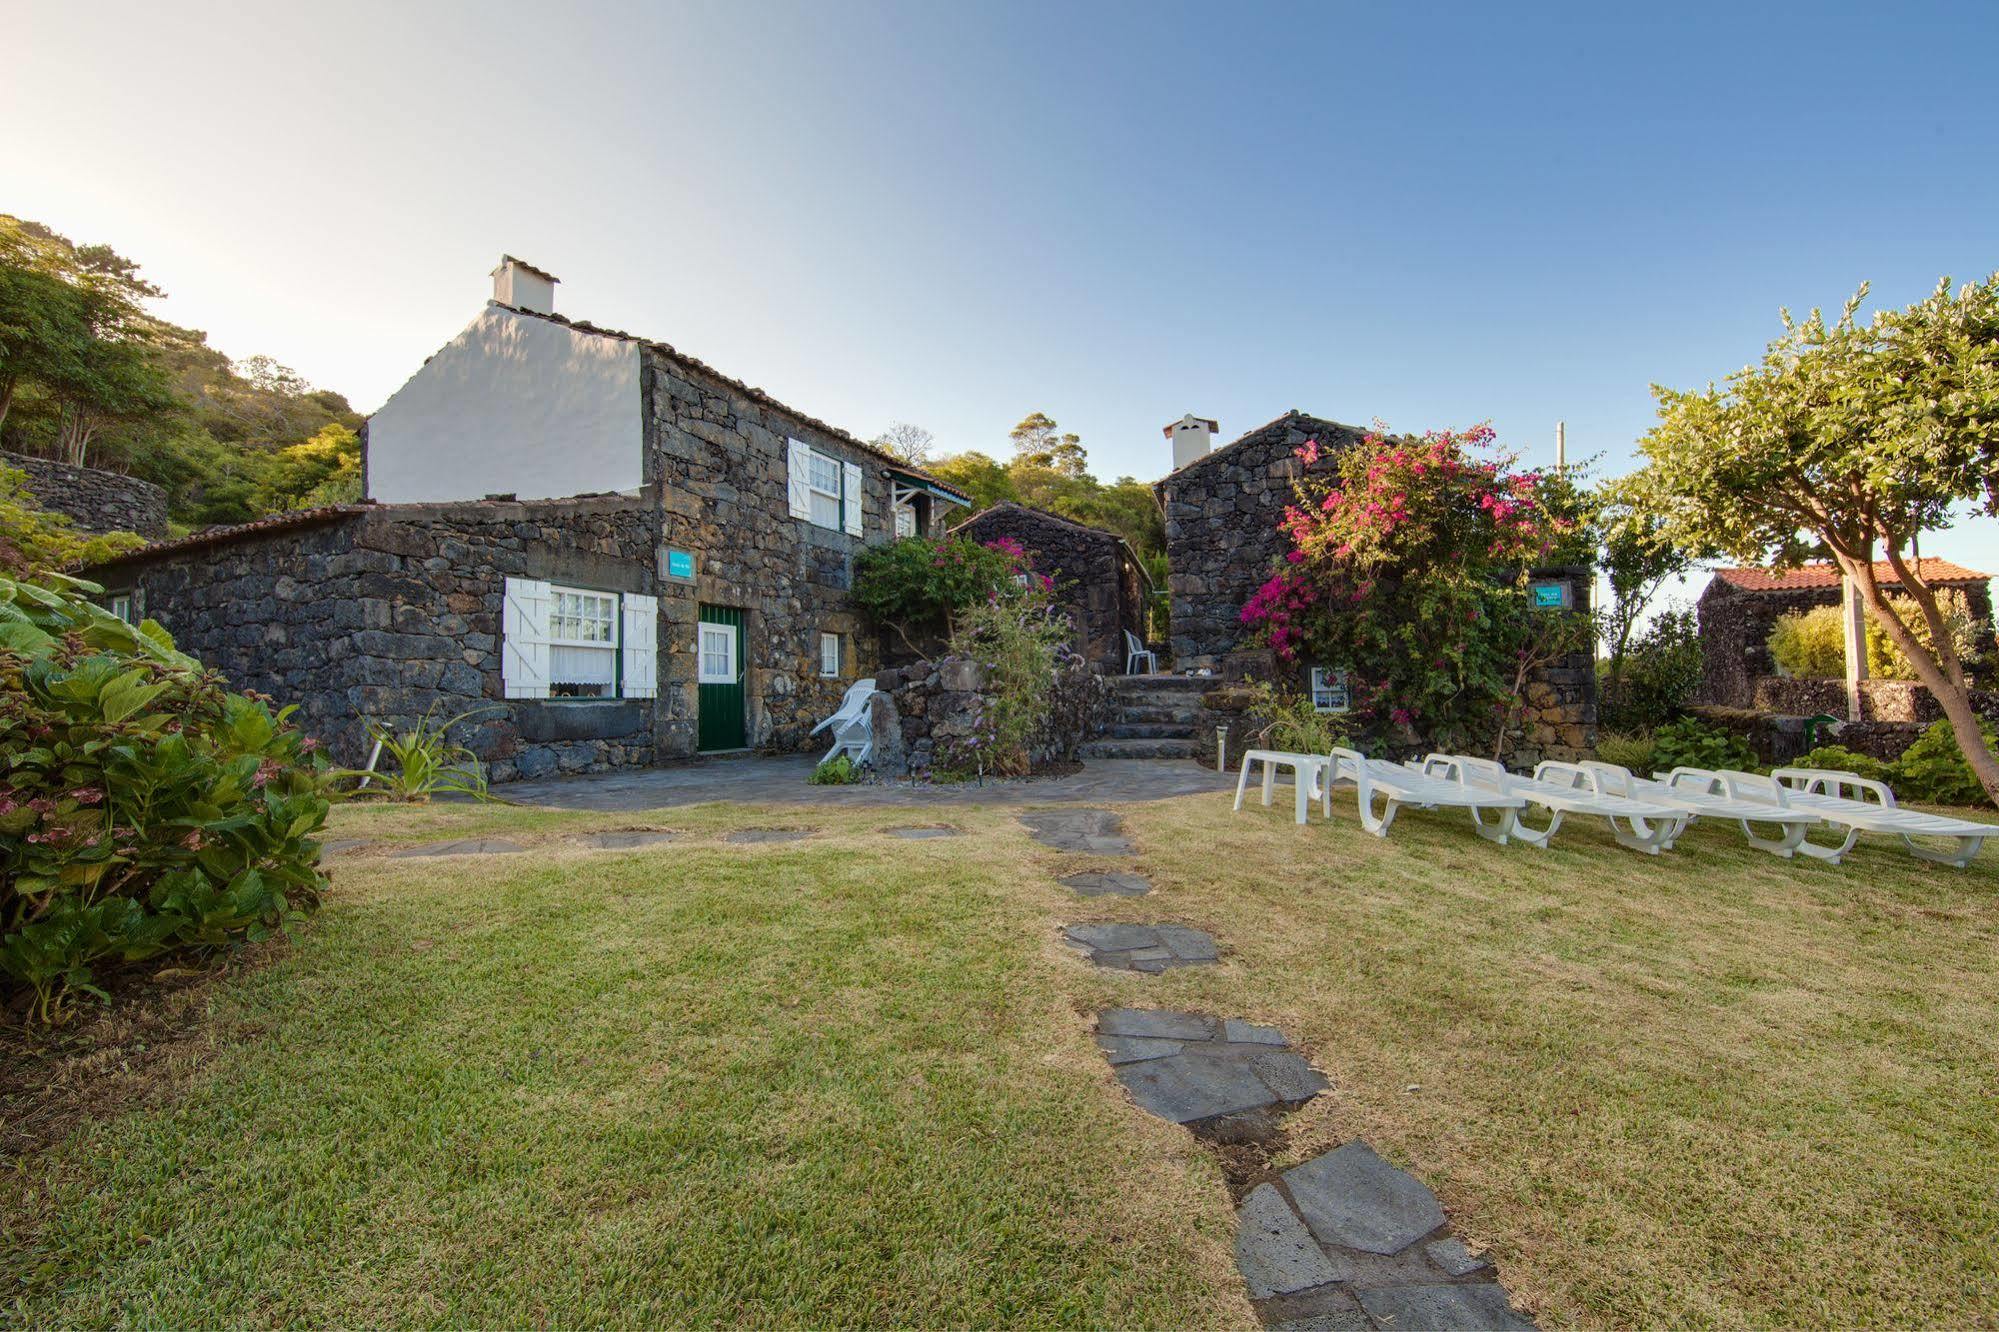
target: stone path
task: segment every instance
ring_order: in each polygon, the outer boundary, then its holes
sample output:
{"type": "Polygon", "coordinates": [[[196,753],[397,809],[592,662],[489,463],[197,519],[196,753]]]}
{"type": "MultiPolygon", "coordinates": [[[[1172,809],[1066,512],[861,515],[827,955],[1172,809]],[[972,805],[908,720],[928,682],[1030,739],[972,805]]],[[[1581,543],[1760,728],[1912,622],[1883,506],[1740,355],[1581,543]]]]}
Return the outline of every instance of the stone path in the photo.
{"type": "Polygon", "coordinates": [[[1365,1142],[1354,1141],[1256,1186],[1242,1202],[1235,1255],[1249,1295],[1266,1323],[1278,1328],[1499,1329],[1510,1332],[1535,1326],[1514,1311],[1487,1263],[1449,1233],[1446,1216],[1431,1191],[1412,1176],[1382,1160],[1365,1142]]]}
{"type": "Polygon", "coordinates": [[[674,839],[675,833],[662,830],[615,830],[585,835],[577,840],[577,844],[597,849],[634,849],[666,843],[674,839]]]}
{"type": "Polygon", "coordinates": [[[1109,1009],[1097,1015],[1097,1039],[1118,1078],[1141,1108],[1218,1142],[1258,1141],[1274,1135],[1279,1115],[1299,1107],[1329,1086],[1327,1079],[1291,1048],[1285,1035],[1275,1029],[1235,1019],[1219,1019],[1203,1014],[1162,1010],[1109,1009]]]}
{"type": "Polygon", "coordinates": [[[934,826],[911,826],[893,827],[885,830],[888,836],[909,840],[921,840],[960,836],[960,830],[954,827],[934,826]]]}
{"type": "Polygon", "coordinates": [[[781,843],[803,840],[814,835],[810,829],[762,828],[747,828],[726,834],[723,840],[733,844],[758,844],[781,843]]]}
{"type": "Polygon", "coordinates": [[[1111,811],[1100,809],[1033,811],[1020,816],[1035,840],[1054,849],[1071,852],[1112,855],[1130,855],[1134,850],[1124,834],[1122,820],[1111,811]]]}
{"type": "Polygon", "coordinates": [[[959,805],[1022,805],[1143,802],[1233,788],[1233,778],[1188,760],[1087,760],[1079,772],[1056,778],[970,783],[912,785],[902,783],[813,786],[806,783],[815,763],[811,756],[746,756],[694,760],[665,767],[502,784],[492,794],[511,803],[607,812],[647,810],[709,801],[814,806],[855,804],[930,808],[959,805]]]}
{"type": "Polygon", "coordinates": [[[1074,925],[1065,928],[1066,941],[1086,951],[1091,962],[1101,967],[1155,974],[1174,967],[1216,963],[1219,954],[1213,937],[1202,931],[1179,925],[1107,924],[1074,925]]]}
{"type": "Polygon", "coordinates": [[[496,838],[470,838],[427,843],[405,848],[389,853],[394,858],[401,858],[487,854],[507,854],[523,852],[528,847],[513,841],[496,838]]]}
{"type": "Polygon", "coordinates": [[[1153,891],[1150,882],[1139,875],[1118,871],[1088,871],[1062,877],[1056,881],[1085,897],[1109,895],[1130,896],[1143,896],[1153,891]]]}

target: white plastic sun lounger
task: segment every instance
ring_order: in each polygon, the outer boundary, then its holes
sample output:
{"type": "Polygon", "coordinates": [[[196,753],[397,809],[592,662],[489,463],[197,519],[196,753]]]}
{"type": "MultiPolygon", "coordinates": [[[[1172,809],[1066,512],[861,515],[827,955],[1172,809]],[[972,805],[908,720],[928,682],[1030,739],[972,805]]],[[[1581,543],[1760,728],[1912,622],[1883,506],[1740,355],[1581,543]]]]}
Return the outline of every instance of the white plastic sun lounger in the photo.
{"type": "MultiPolygon", "coordinates": [[[[1663,779],[1639,777],[1621,766],[1591,759],[1572,765],[1587,777],[1595,791],[1654,802],[1684,811],[1690,816],[1680,832],[1700,819],[1734,820],[1751,846],[1788,859],[1804,845],[1807,832],[1819,822],[1818,816],[1808,811],[1775,807],[1767,802],[1736,799],[1725,795],[1720,777],[1697,769],[1678,769],[1663,779]],[[1758,835],[1756,823],[1777,829],[1776,838],[1758,835]]],[[[1664,844],[1667,850],[1678,840],[1678,833],[1664,844]]]]}
{"type": "Polygon", "coordinates": [[[1355,787],[1362,826],[1376,837],[1385,837],[1401,807],[1408,806],[1427,809],[1460,808],[1469,810],[1477,834],[1502,846],[1516,833],[1518,814],[1527,804],[1525,798],[1456,780],[1445,780],[1398,764],[1373,762],[1352,749],[1334,748],[1322,773],[1331,779],[1319,785],[1324,812],[1330,817],[1331,786],[1350,783],[1355,787]],[[1384,802],[1380,813],[1373,812],[1377,796],[1384,802]]]}
{"type": "Polygon", "coordinates": [[[1898,808],[1892,790],[1883,783],[1848,772],[1799,768],[1780,768],[1768,776],[1723,769],[1715,774],[1731,797],[1764,802],[1812,813],[1827,823],[1847,829],[1842,843],[1831,847],[1802,842],[1799,851],[1836,864],[1853,848],[1862,832],[1899,836],[1910,855],[1926,860],[1965,869],[1989,838],[1999,838],[1999,826],[1898,808]],[[1948,849],[1919,844],[1916,837],[1950,839],[1948,849]],[[1850,788],[1861,798],[1849,798],[1842,793],[1850,788]]]}
{"type": "Polygon", "coordinates": [[[1259,749],[1251,749],[1243,753],[1233,810],[1240,812],[1253,765],[1262,764],[1262,804],[1268,808],[1272,803],[1277,767],[1289,767],[1293,773],[1295,822],[1301,825],[1307,823],[1310,804],[1315,793],[1319,793],[1329,815],[1329,799],[1324,796],[1320,773],[1332,760],[1326,755],[1259,749]]]}
{"type": "Polygon", "coordinates": [[[1512,773],[1492,759],[1434,753],[1425,758],[1422,771],[1427,775],[1461,780],[1468,784],[1523,797],[1527,803],[1549,811],[1548,826],[1539,830],[1528,827],[1523,818],[1517,819],[1512,835],[1531,846],[1546,848],[1567,815],[1604,819],[1618,844],[1655,856],[1676,840],[1690,816],[1686,811],[1655,802],[1593,790],[1586,774],[1576,765],[1549,761],[1538,766],[1532,779],[1512,773]]]}

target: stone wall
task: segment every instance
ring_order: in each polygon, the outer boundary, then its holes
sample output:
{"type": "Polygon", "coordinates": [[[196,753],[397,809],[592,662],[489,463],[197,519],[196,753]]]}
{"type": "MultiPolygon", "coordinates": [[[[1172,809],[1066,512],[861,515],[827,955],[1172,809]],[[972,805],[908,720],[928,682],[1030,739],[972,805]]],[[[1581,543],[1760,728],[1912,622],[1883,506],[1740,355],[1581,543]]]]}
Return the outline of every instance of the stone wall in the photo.
{"type": "MultiPolygon", "coordinates": [[[[647,481],[660,491],[661,529],[656,565],[662,608],[660,704],[655,717],[654,742],[662,758],[694,754],[698,719],[694,623],[702,604],[745,610],[749,744],[770,751],[806,749],[810,729],[836,708],[849,685],[877,671],[880,655],[876,633],[848,601],[854,555],[864,546],[894,539],[886,461],[835,431],[752,393],[698,363],[649,344],[642,369],[647,481]],[[793,437],[862,468],[864,534],[856,537],[789,516],[787,441],[793,437]],[[819,635],[823,630],[844,637],[842,672],[831,680],[819,675],[819,635]],[[673,548],[694,554],[697,570],[691,580],[670,577],[667,552],[673,548]]],[[[942,514],[926,514],[931,535],[941,531],[942,514]]]]}
{"type": "Polygon", "coordinates": [[[132,591],[143,613],[162,622],[183,649],[224,673],[232,683],[299,705],[298,721],[342,764],[359,765],[367,758],[364,718],[405,726],[430,711],[440,718],[488,705],[480,719],[452,732],[488,763],[494,780],[648,765],[653,759],[653,700],[504,700],[500,644],[504,578],[513,575],[633,593],[654,592],[649,552],[655,544],[657,513],[641,498],[599,497],[537,503],[487,502],[350,511],[303,526],[283,524],[93,570],[110,592],[132,591]]]}
{"type": "MultiPolygon", "coordinates": [[[[985,691],[986,669],[971,657],[949,655],[883,671],[876,677],[877,691],[870,700],[875,749],[870,763],[876,773],[889,779],[928,773],[937,766],[941,751],[948,755],[953,741],[965,741],[974,736],[992,700],[985,691]]],[[[1081,744],[1102,731],[1107,714],[1108,686],[1087,660],[1077,654],[1058,662],[1051,717],[1029,746],[1029,759],[1035,766],[1072,760],[1081,744]]]]}
{"type": "Polygon", "coordinates": [[[1317,474],[1334,470],[1337,449],[1358,441],[1362,433],[1354,428],[1293,412],[1166,477],[1154,487],[1163,509],[1169,568],[1170,620],[1169,643],[1174,669],[1214,667],[1242,635],[1240,609],[1272,572],[1286,545],[1277,527],[1293,497],[1292,483],[1307,470],[1317,474]],[[1315,438],[1326,452],[1309,470],[1294,456],[1296,448],[1315,438]]]}
{"type": "Polygon", "coordinates": [[[128,531],[147,536],[162,536],[167,530],[168,515],[166,491],[149,482],[117,473],[7,452],[0,454],[0,465],[18,469],[27,474],[27,487],[42,508],[68,516],[80,531],[95,533],[128,531]]]}
{"type": "MultiPolygon", "coordinates": [[[[1703,704],[1740,708],[1757,706],[1757,692],[1766,678],[1778,678],[1775,664],[1766,642],[1779,617],[1841,602],[1838,587],[1784,591],[1742,591],[1716,577],[1697,602],[1697,619],[1703,650],[1703,681],[1696,698],[1703,704]]],[[[1991,622],[1992,606],[1989,582],[1953,589],[1963,593],[1973,615],[1991,622]]],[[[1843,681],[1829,681],[1839,692],[1838,706],[1812,709],[1845,715],[1843,681]]]]}
{"type": "Polygon", "coordinates": [[[1120,536],[1017,504],[1006,503],[984,510],[953,530],[982,544],[1010,537],[1028,552],[1037,571],[1054,579],[1054,599],[1078,628],[1074,648],[1102,672],[1122,674],[1128,655],[1123,634],[1128,631],[1143,640],[1145,628],[1144,583],[1135,559],[1120,536]]]}

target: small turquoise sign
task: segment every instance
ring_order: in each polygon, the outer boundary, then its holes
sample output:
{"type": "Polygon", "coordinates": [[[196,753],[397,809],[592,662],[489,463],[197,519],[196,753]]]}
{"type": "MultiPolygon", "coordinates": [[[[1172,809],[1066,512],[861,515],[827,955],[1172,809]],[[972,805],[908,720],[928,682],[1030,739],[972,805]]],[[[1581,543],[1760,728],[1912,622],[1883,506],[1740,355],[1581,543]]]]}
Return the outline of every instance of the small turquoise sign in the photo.
{"type": "Polygon", "coordinates": [[[695,564],[692,552],[677,550],[669,550],[667,558],[667,573],[669,577],[675,578],[692,579],[695,575],[695,564]]]}
{"type": "Polygon", "coordinates": [[[1533,583],[1531,588],[1535,608],[1563,609],[1570,605],[1568,584],[1559,581],[1533,583]]]}

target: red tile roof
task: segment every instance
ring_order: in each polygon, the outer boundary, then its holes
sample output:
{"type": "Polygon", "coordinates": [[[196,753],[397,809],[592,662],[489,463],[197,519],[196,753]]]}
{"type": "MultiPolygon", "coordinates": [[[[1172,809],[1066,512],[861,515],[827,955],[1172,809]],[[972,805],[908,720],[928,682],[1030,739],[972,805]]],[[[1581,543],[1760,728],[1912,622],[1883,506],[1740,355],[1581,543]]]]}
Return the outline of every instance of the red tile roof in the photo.
{"type": "MultiPolygon", "coordinates": [[[[1741,591],[1758,592],[1782,592],[1836,589],[1841,585],[1839,566],[1829,562],[1817,562],[1782,571],[1753,567],[1720,568],[1714,571],[1716,578],[1741,591]]],[[[1986,581],[1990,576],[1936,557],[1924,557],[1918,563],[1917,574],[1928,585],[1976,584],[1986,581]]],[[[1874,569],[1877,580],[1884,586],[1899,585],[1899,579],[1888,562],[1875,562],[1874,569]]]]}
{"type": "Polygon", "coordinates": [[[93,563],[90,568],[101,568],[170,553],[229,543],[251,535],[317,526],[379,507],[368,503],[356,503],[325,506],[310,509],[281,512],[240,524],[213,526],[180,537],[161,540],[93,563]]]}

